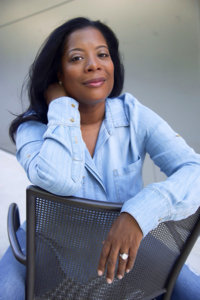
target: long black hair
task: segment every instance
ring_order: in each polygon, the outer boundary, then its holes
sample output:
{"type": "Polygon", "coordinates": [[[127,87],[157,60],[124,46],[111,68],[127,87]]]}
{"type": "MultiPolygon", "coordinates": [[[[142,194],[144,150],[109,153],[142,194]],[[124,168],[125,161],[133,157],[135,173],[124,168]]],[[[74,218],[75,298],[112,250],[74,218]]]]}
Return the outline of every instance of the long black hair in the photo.
{"type": "Polygon", "coordinates": [[[124,78],[124,68],[120,58],[118,40],[112,30],[106,25],[98,21],[93,21],[89,19],[80,17],[69,20],[54,30],[43,44],[30,68],[28,80],[26,86],[27,87],[30,104],[27,110],[23,113],[17,116],[12,122],[9,129],[9,134],[14,143],[15,141],[15,134],[17,129],[21,123],[31,120],[35,120],[47,124],[47,112],[48,108],[46,103],[44,94],[50,84],[58,82],[57,74],[61,69],[61,60],[64,50],[67,37],[73,32],[79,29],[82,29],[86,27],[92,27],[98,29],[102,34],[106,40],[114,67],[114,85],[109,97],[117,97],[121,92],[123,88],[124,78]],[[29,114],[27,113],[31,110],[33,113],[29,114]]]}

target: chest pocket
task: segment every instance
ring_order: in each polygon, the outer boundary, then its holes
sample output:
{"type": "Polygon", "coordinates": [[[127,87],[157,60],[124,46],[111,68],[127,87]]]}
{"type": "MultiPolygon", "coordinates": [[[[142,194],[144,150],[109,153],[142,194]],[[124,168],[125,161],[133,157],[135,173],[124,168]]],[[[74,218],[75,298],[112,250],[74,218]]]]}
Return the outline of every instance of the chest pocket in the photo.
{"type": "Polygon", "coordinates": [[[138,157],[138,160],[133,163],[132,163],[127,166],[117,169],[113,170],[113,174],[117,200],[120,202],[124,202],[134,196],[141,190],[143,185],[142,180],[142,161],[140,157],[138,157]]]}

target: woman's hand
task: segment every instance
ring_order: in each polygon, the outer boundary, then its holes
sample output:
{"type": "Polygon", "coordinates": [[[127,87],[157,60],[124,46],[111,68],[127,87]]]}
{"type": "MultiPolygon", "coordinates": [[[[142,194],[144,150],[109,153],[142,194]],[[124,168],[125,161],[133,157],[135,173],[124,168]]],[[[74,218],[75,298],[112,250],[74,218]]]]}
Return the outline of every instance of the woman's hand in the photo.
{"type": "Polygon", "coordinates": [[[103,243],[103,247],[100,258],[98,268],[98,272],[99,276],[103,275],[107,264],[107,275],[106,275],[108,283],[112,283],[115,273],[115,269],[118,257],[119,257],[118,267],[117,271],[117,275],[118,279],[122,279],[125,273],[127,273],[132,269],[137,253],[139,246],[143,236],[142,232],[138,224],[134,218],[130,214],[126,213],[121,213],[119,217],[114,222],[106,239],[103,243]],[[121,252],[121,254],[125,253],[129,255],[127,259],[123,260],[119,255],[121,252]]]}
{"type": "Polygon", "coordinates": [[[54,83],[50,85],[49,85],[45,93],[45,96],[47,105],[49,105],[51,101],[52,101],[60,97],[67,96],[66,92],[63,86],[58,83],[54,83]]]}

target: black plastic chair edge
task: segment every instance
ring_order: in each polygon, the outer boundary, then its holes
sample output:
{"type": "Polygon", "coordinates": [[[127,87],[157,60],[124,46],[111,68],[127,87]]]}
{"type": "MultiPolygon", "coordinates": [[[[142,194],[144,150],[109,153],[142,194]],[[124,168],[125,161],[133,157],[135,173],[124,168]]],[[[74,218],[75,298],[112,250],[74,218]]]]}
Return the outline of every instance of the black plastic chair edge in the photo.
{"type": "Polygon", "coordinates": [[[20,225],[20,220],[18,207],[16,203],[12,203],[9,207],[7,219],[7,226],[8,236],[11,248],[14,255],[17,260],[21,263],[25,265],[26,265],[26,257],[22,251],[17,237],[16,233],[20,225]]]}
{"type": "Polygon", "coordinates": [[[52,201],[67,202],[65,201],[71,202],[74,204],[87,206],[91,208],[92,207],[111,210],[120,211],[122,207],[123,203],[109,202],[105,202],[83,198],[76,197],[70,196],[61,196],[53,194],[37,186],[33,185],[29,185],[26,190],[28,196],[29,194],[30,193],[33,197],[38,198],[44,198],[48,197],[48,199],[52,201]]]}
{"type": "MultiPolygon", "coordinates": [[[[174,286],[180,272],[193,247],[195,243],[200,235],[200,215],[193,229],[184,246],[182,250],[182,253],[175,264],[175,266],[174,266],[171,274],[170,275],[167,283],[166,286],[167,293],[163,295],[163,300],[169,300],[171,299],[171,295],[173,291],[174,286]]],[[[198,210],[199,211],[200,207],[198,210]]]]}

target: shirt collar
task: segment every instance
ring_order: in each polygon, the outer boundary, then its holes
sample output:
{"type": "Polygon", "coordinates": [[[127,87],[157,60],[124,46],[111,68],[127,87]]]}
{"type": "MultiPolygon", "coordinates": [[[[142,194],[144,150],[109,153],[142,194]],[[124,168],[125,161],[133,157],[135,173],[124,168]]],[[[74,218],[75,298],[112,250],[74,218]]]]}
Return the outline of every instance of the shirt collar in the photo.
{"type": "Polygon", "coordinates": [[[113,133],[114,129],[114,128],[121,127],[125,127],[129,126],[129,122],[130,123],[125,113],[124,102],[122,97],[118,97],[120,98],[107,98],[106,102],[105,113],[105,125],[109,134],[111,135],[113,133]]]}

